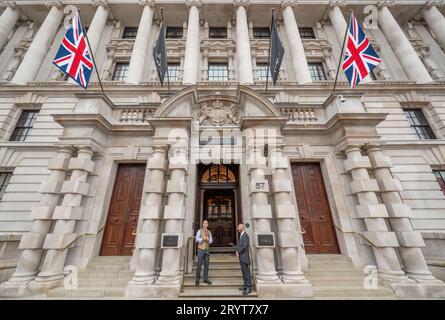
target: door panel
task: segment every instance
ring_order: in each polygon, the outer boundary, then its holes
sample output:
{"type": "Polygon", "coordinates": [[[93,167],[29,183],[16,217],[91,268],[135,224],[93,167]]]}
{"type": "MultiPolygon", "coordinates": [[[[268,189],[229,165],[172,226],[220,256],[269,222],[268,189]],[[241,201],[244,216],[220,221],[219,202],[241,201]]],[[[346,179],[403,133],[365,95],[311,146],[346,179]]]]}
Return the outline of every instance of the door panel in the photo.
{"type": "Polygon", "coordinates": [[[135,236],[133,233],[137,226],[145,173],[145,165],[132,164],[130,165],[119,165],[110,205],[109,211],[102,244],[101,255],[131,255],[134,245],[135,236]]]}
{"type": "Polygon", "coordinates": [[[303,237],[306,253],[310,254],[323,253],[339,253],[339,249],[336,236],[325,188],[322,177],[320,166],[318,163],[292,163],[292,172],[297,202],[301,225],[305,232],[303,237]]]}
{"type": "Polygon", "coordinates": [[[213,238],[213,246],[229,246],[235,244],[234,233],[234,213],[235,209],[234,204],[234,190],[206,190],[204,193],[204,219],[207,219],[209,223],[209,230],[211,231],[213,238]]]}

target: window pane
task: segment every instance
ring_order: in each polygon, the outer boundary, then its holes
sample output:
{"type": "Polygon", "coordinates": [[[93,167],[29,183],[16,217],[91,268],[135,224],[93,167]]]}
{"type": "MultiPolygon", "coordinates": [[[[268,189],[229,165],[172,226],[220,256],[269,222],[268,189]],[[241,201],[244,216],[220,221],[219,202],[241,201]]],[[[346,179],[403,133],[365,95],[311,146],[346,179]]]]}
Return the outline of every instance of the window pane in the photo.
{"type": "Polygon", "coordinates": [[[23,110],[21,115],[12,134],[10,138],[10,141],[25,141],[25,140],[34,124],[39,112],[37,111],[32,110],[32,111],[27,110],[23,110]]]}
{"type": "Polygon", "coordinates": [[[269,27],[255,27],[257,28],[253,28],[253,37],[256,38],[262,39],[269,38],[270,36],[270,31],[269,27]]]}
{"type": "Polygon", "coordinates": [[[213,81],[227,81],[228,79],[228,68],[227,64],[209,64],[208,71],[208,80],[213,81]]]}
{"type": "Polygon", "coordinates": [[[123,37],[125,39],[132,39],[136,38],[138,28],[136,27],[126,27],[124,28],[123,37]]]}
{"type": "Polygon", "coordinates": [[[166,30],[166,38],[182,38],[183,36],[183,27],[167,27],[166,30]]]}
{"type": "Polygon", "coordinates": [[[225,27],[210,27],[209,30],[209,38],[227,38],[227,28],[225,27]]]}
{"type": "Polygon", "coordinates": [[[180,65],[179,63],[169,63],[167,67],[168,69],[168,77],[169,81],[179,81],[180,65]]]}
{"type": "Polygon", "coordinates": [[[302,27],[304,28],[299,28],[299,31],[301,39],[315,39],[315,34],[312,28],[302,27]]]}
{"type": "Polygon", "coordinates": [[[312,80],[315,81],[326,80],[326,76],[324,71],[323,64],[321,63],[308,63],[309,70],[312,80]]]}
{"type": "Polygon", "coordinates": [[[421,109],[403,109],[406,117],[411,127],[417,135],[419,139],[435,139],[435,136],[430,126],[421,109]]]}
{"type": "Polygon", "coordinates": [[[125,81],[127,76],[129,64],[127,63],[117,63],[113,74],[112,80],[119,81],[125,81]]]}
{"type": "Polygon", "coordinates": [[[12,176],[12,173],[10,172],[0,172],[0,200],[1,200],[4,194],[7,187],[12,176]]]}
{"type": "Polygon", "coordinates": [[[269,80],[272,80],[270,73],[270,69],[268,69],[268,67],[267,63],[259,63],[261,64],[257,64],[257,68],[258,80],[261,81],[266,81],[266,74],[269,78],[269,80]]]}

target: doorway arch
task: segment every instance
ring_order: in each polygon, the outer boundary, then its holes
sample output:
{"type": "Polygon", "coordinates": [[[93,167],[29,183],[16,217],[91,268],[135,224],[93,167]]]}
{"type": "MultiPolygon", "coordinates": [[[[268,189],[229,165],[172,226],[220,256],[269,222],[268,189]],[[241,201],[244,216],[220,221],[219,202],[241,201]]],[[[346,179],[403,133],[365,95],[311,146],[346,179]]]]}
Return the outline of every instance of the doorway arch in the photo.
{"type": "Polygon", "coordinates": [[[208,220],[209,224],[209,229],[212,233],[213,239],[212,247],[217,248],[230,248],[237,244],[236,229],[236,225],[241,219],[241,209],[239,191],[239,166],[236,164],[208,164],[210,165],[198,164],[197,200],[197,210],[195,220],[196,232],[201,225],[203,220],[208,220]]]}

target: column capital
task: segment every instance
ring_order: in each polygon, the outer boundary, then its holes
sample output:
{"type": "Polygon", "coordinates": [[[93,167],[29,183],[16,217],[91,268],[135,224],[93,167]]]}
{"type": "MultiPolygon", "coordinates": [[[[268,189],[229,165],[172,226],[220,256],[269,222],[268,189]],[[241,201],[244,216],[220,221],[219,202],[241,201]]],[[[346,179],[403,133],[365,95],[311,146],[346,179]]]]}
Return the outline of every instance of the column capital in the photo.
{"type": "Polygon", "coordinates": [[[93,7],[102,6],[108,9],[109,4],[108,1],[109,0],[91,0],[91,4],[93,7]]]}
{"type": "Polygon", "coordinates": [[[44,3],[46,7],[57,7],[59,9],[63,8],[63,3],[61,1],[57,0],[48,0],[50,1],[45,1],[45,3],[44,3]]]}
{"type": "Polygon", "coordinates": [[[145,6],[154,7],[155,3],[155,0],[139,0],[138,3],[141,6],[145,6]]]}
{"type": "Polygon", "coordinates": [[[428,9],[434,7],[444,6],[445,4],[445,0],[429,0],[425,2],[424,9],[428,9]]]}
{"type": "Polygon", "coordinates": [[[282,0],[281,2],[281,6],[283,9],[287,7],[293,7],[298,4],[298,1],[296,0],[282,0]]]}
{"type": "Polygon", "coordinates": [[[330,10],[331,8],[340,7],[345,7],[346,5],[346,4],[345,0],[330,0],[329,5],[330,10]]]}
{"type": "Polygon", "coordinates": [[[367,154],[371,152],[380,151],[380,153],[383,149],[382,148],[382,144],[375,143],[369,144],[368,143],[363,146],[363,151],[367,154]]]}
{"type": "Polygon", "coordinates": [[[186,5],[189,9],[190,8],[193,6],[197,6],[195,7],[200,8],[202,3],[202,1],[200,0],[186,0],[186,5]]]}
{"type": "Polygon", "coordinates": [[[381,0],[377,2],[377,7],[378,9],[382,9],[383,7],[387,7],[389,8],[395,5],[395,1],[393,0],[381,0]]]}
{"type": "Polygon", "coordinates": [[[233,3],[234,7],[237,8],[241,6],[245,7],[246,9],[249,6],[250,2],[250,0],[234,0],[233,3]]]}

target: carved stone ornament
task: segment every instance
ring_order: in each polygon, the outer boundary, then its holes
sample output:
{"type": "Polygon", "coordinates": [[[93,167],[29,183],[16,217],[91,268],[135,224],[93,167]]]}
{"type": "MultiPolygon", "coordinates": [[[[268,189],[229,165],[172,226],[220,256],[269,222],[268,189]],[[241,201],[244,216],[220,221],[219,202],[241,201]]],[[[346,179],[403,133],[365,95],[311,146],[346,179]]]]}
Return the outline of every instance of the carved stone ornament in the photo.
{"type": "Polygon", "coordinates": [[[200,112],[198,114],[198,120],[200,125],[211,125],[215,126],[232,125],[239,125],[240,121],[240,116],[235,104],[225,105],[219,100],[215,100],[210,107],[206,101],[201,106],[200,112]]]}

